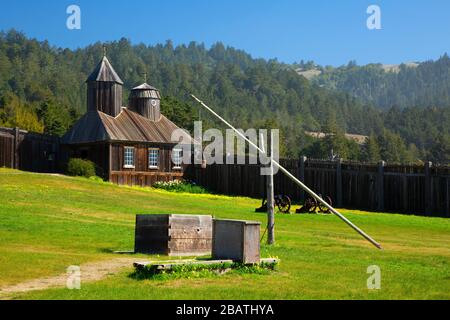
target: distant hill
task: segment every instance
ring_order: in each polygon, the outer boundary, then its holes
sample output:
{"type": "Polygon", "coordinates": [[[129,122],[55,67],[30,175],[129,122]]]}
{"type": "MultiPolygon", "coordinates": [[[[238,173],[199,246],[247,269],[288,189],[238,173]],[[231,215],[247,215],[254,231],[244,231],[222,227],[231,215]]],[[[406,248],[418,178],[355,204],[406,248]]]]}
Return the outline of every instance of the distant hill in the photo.
{"type": "MultiPolygon", "coordinates": [[[[361,145],[362,145],[366,142],[369,137],[367,136],[355,134],[345,133],[344,135],[346,139],[348,139],[353,141],[361,145]]],[[[325,138],[328,134],[323,132],[317,132],[305,131],[305,134],[311,137],[321,139],[325,138]]]]}
{"type": "Polygon", "coordinates": [[[378,64],[371,64],[359,66],[352,62],[345,66],[335,68],[318,66],[309,62],[306,69],[301,65],[295,65],[294,69],[300,74],[318,86],[346,93],[382,109],[387,109],[394,106],[400,108],[415,107],[450,107],[450,59],[446,53],[441,58],[420,63],[410,62],[398,65],[378,64]]]}
{"type": "Polygon", "coordinates": [[[304,77],[309,80],[310,80],[321,75],[323,71],[317,68],[306,70],[305,70],[301,68],[296,68],[295,71],[300,75],[304,77]]]}
{"type": "MultiPolygon", "coordinates": [[[[324,69],[323,67],[315,65],[309,68],[298,67],[294,67],[294,70],[300,75],[304,77],[309,80],[312,80],[318,78],[326,72],[331,74],[336,69],[330,68],[324,69]]],[[[397,64],[379,64],[382,70],[388,73],[392,72],[393,73],[399,73],[403,67],[416,68],[421,64],[413,62],[407,62],[409,63],[397,64]]]]}
{"type": "Polygon", "coordinates": [[[408,63],[398,64],[381,64],[382,69],[386,72],[400,73],[402,66],[404,66],[410,68],[416,68],[420,65],[419,63],[411,62],[406,62],[408,63]]]}

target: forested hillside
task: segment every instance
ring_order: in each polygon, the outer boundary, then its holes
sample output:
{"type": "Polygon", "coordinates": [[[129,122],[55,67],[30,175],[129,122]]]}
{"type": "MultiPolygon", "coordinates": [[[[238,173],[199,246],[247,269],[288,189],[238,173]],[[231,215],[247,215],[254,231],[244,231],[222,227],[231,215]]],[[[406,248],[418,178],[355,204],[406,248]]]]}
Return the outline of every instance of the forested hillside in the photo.
{"type": "MultiPolygon", "coordinates": [[[[238,126],[244,128],[273,127],[281,129],[283,156],[296,157],[301,153],[311,156],[326,157],[333,151],[343,157],[350,159],[376,161],[381,159],[400,162],[414,162],[429,159],[443,162],[450,161],[450,152],[442,155],[442,145],[436,141],[450,141],[448,133],[450,114],[445,110],[407,108],[402,110],[380,111],[370,103],[346,93],[327,89],[298,75],[291,67],[273,60],[254,59],[245,52],[218,43],[209,48],[201,44],[194,43],[174,47],[170,41],[163,45],[148,46],[143,44],[132,45],[126,38],[107,44],[107,55],[117,72],[125,83],[124,105],[127,105],[129,89],[143,82],[143,73],[148,72],[148,82],[160,89],[163,96],[162,108],[164,113],[181,126],[191,129],[193,119],[200,118],[209,122],[207,126],[220,125],[190,100],[189,93],[193,93],[209,104],[238,126]],[[342,132],[370,135],[369,144],[362,147],[342,139],[342,132]],[[304,136],[304,130],[319,130],[335,133],[326,139],[317,141],[304,136]],[[418,121],[415,116],[421,117],[420,131],[415,127],[418,121]]],[[[15,31],[0,33],[0,126],[16,126],[35,131],[61,135],[85,112],[86,104],[85,80],[103,55],[102,42],[76,50],[56,48],[45,42],[39,42],[15,31]]],[[[450,142],[443,146],[450,149],[450,142]]]]}
{"type": "Polygon", "coordinates": [[[309,69],[314,68],[321,72],[320,76],[312,77],[313,82],[327,88],[349,93],[353,96],[380,108],[387,109],[394,106],[399,108],[414,107],[450,107],[450,57],[446,53],[436,61],[431,60],[421,63],[402,64],[398,66],[388,66],[380,64],[371,64],[359,67],[355,62],[351,62],[347,65],[338,68],[314,66],[314,64],[302,64],[297,67],[309,69]]]}
{"type": "MultiPolygon", "coordinates": [[[[338,68],[318,66],[312,61],[295,64],[294,68],[316,85],[334,91],[346,93],[382,111],[383,126],[391,131],[400,135],[412,151],[409,156],[445,163],[450,162],[450,57],[445,54],[437,60],[418,63],[407,63],[399,65],[392,65],[372,64],[361,66],[352,61],[346,65],[338,68]]],[[[369,139],[369,141],[377,141],[383,143],[383,137],[378,132],[377,139],[369,139]]],[[[388,146],[384,146],[383,150],[388,150],[388,146]]]]}

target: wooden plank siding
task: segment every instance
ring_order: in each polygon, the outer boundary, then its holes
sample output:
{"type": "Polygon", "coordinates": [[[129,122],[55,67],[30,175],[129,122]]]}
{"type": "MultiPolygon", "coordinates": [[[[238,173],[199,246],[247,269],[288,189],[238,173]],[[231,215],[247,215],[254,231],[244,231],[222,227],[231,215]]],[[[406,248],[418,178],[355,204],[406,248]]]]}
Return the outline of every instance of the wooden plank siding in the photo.
{"type": "Polygon", "coordinates": [[[88,82],[87,101],[88,111],[97,111],[97,110],[114,117],[118,115],[121,111],[122,101],[122,85],[112,82],[88,82]]]}
{"type": "Polygon", "coordinates": [[[110,181],[119,184],[143,186],[150,186],[159,181],[169,181],[182,179],[184,174],[183,169],[174,169],[171,158],[171,154],[173,146],[169,145],[161,145],[149,143],[141,143],[137,144],[129,143],[112,143],[111,148],[110,181]],[[158,169],[149,168],[148,159],[148,148],[159,148],[159,165],[158,169]],[[134,147],[134,155],[135,163],[134,168],[124,168],[124,147],[134,147]]]}
{"type": "Polygon", "coordinates": [[[212,230],[212,216],[208,215],[191,215],[169,214],[136,214],[135,241],[135,253],[151,253],[166,254],[170,256],[188,256],[207,255],[211,254],[212,230]]]}
{"type": "Polygon", "coordinates": [[[60,153],[59,138],[40,134],[28,133],[19,137],[19,168],[20,170],[36,172],[44,172],[55,173],[60,171],[60,153]]]}
{"type": "Polygon", "coordinates": [[[6,134],[0,134],[0,167],[14,168],[14,136],[9,134],[4,133],[6,134]]]}
{"type": "Polygon", "coordinates": [[[158,171],[163,172],[180,172],[180,170],[173,170],[173,164],[171,160],[171,151],[173,146],[166,145],[144,144],[135,144],[131,143],[127,144],[123,143],[112,143],[111,150],[112,148],[112,160],[111,167],[112,171],[123,171],[127,172],[134,171],[147,171],[154,172],[158,171]],[[134,148],[135,152],[135,168],[124,168],[124,149],[126,146],[134,148]],[[159,169],[149,169],[148,160],[148,148],[159,148],[159,169]]]}
{"type": "Polygon", "coordinates": [[[52,173],[60,171],[60,149],[59,138],[54,136],[30,132],[16,128],[8,128],[0,127],[0,167],[5,167],[36,172],[47,172],[52,173]]]}

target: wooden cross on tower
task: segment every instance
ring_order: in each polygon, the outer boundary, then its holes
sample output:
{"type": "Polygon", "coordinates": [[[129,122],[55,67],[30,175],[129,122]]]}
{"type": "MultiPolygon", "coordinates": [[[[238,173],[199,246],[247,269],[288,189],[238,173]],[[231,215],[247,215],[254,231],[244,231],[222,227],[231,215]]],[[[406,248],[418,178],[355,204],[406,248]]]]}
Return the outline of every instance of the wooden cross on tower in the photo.
{"type": "Polygon", "coordinates": [[[143,73],[144,77],[144,83],[147,83],[147,75],[148,75],[146,71],[143,73]]]}

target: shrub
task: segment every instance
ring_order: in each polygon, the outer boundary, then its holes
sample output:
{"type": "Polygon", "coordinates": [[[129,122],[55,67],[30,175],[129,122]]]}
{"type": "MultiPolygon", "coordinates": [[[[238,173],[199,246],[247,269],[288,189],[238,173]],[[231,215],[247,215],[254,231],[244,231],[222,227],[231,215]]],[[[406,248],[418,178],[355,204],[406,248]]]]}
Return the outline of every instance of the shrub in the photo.
{"type": "Polygon", "coordinates": [[[68,163],[67,172],[69,175],[76,176],[82,176],[88,178],[94,176],[95,176],[95,164],[91,161],[78,158],[71,158],[68,163]]]}
{"type": "Polygon", "coordinates": [[[174,181],[162,182],[156,182],[153,186],[154,188],[163,189],[167,191],[177,192],[194,193],[208,193],[208,191],[204,188],[195,184],[195,183],[187,181],[173,180],[174,181]]]}

